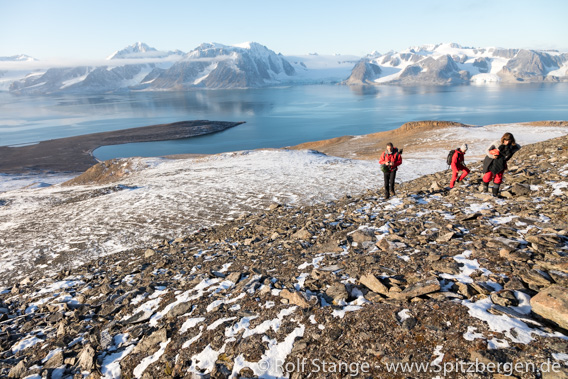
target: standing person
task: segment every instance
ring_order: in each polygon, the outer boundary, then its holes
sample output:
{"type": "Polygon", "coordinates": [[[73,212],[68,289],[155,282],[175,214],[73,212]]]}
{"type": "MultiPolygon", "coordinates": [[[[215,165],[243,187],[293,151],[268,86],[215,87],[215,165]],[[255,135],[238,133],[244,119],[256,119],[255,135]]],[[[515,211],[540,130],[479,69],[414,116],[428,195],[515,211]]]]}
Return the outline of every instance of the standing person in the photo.
{"type": "Polygon", "coordinates": [[[394,188],[396,174],[397,168],[402,162],[402,158],[401,154],[397,148],[396,149],[390,141],[386,146],[386,150],[382,154],[379,161],[381,165],[381,170],[383,171],[384,175],[385,200],[389,199],[391,192],[394,197],[396,194],[394,188]]]}
{"type": "Polygon", "coordinates": [[[453,154],[451,162],[452,176],[450,184],[450,188],[454,188],[455,182],[460,182],[464,180],[466,176],[471,172],[465,165],[464,160],[464,156],[468,148],[468,144],[463,144],[460,148],[455,150],[454,154],[453,154]],[[458,179],[458,175],[461,170],[462,174],[458,179]]]}
{"type": "Polygon", "coordinates": [[[490,144],[486,151],[487,155],[484,160],[483,167],[484,176],[483,177],[484,192],[489,192],[489,184],[492,179],[494,183],[492,191],[492,195],[495,197],[499,197],[499,187],[502,182],[504,172],[507,168],[507,163],[512,156],[522,147],[516,143],[514,136],[510,133],[505,133],[501,138],[501,139],[490,144]]]}

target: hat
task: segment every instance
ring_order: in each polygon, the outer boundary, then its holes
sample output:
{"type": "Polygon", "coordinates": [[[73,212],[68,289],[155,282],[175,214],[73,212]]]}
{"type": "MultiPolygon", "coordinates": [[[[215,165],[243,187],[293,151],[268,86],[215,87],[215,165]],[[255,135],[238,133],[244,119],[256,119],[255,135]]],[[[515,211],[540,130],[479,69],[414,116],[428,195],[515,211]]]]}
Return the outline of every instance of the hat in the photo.
{"type": "Polygon", "coordinates": [[[460,148],[463,152],[466,152],[468,149],[468,145],[464,143],[460,148]]]}

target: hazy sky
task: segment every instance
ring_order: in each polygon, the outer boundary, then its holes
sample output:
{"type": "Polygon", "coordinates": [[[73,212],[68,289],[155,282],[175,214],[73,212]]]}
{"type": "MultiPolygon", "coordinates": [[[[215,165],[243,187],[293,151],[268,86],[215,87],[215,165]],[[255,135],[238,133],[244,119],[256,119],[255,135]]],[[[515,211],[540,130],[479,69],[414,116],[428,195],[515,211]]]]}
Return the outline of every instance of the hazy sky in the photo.
{"type": "Polygon", "coordinates": [[[287,0],[283,1],[263,0],[218,1],[212,0],[186,1],[108,0],[0,0],[0,56],[26,54],[41,60],[72,59],[102,59],[117,51],[140,40],[160,50],[179,49],[186,53],[204,42],[216,42],[229,45],[250,41],[258,42],[277,52],[287,55],[312,53],[364,55],[376,51],[384,53],[390,50],[401,51],[411,46],[447,42],[456,42],[464,46],[545,49],[568,51],[568,0],[454,0],[423,0],[383,1],[287,0]]]}

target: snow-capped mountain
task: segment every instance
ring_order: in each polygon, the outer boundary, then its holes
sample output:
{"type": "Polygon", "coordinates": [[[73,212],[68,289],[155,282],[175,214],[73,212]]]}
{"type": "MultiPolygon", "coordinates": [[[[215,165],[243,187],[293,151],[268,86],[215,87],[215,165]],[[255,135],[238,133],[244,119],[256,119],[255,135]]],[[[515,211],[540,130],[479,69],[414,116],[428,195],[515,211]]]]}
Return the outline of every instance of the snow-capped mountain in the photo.
{"type": "Polygon", "coordinates": [[[0,62],[14,62],[33,61],[37,61],[37,59],[24,54],[20,54],[18,55],[6,57],[0,57],[0,62]]]}
{"type": "MultiPolygon", "coordinates": [[[[228,46],[220,44],[203,44],[185,55],[178,55],[178,52],[161,52],[142,43],[130,46],[110,56],[108,66],[90,66],[59,68],[53,68],[40,72],[35,72],[11,83],[8,90],[18,93],[33,94],[43,94],[65,92],[101,93],[134,90],[176,90],[192,88],[252,88],[291,83],[296,72],[293,66],[282,56],[262,45],[253,42],[235,46],[228,46]],[[123,59],[135,59],[141,63],[121,64],[123,59]],[[150,63],[142,63],[145,58],[151,58],[150,63]]],[[[345,76],[336,78],[336,82],[342,80],[345,76]]]]}
{"type": "Polygon", "coordinates": [[[179,50],[171,51],[160,51],[141,42],[138,42],[121,50],[115,52],[107,58],[107,60],[120,59],[141,59],[156,58],[177,57],[182,57],[185,53],[179,50]]]}
{"type": "Polygon", "coordinates": [[[13,92],[24,94],[47,94],[63,92],[74,93],[101,93],[114,92],[128,90],[128,88],[141,82],[156,68],[156,64],[136,64],[113,67],[104,66],[98,67],[87,67],[87,66],[64,68],[53,68],[49,69],[43,73],[34,73],[27,76],[21,80],[13,82],[10,86],[9,90],[13,92]]]}
{"type": "Polygon", "coordinates": [[[161,73],[147,85],[147,88],[159,90],[178,89],[185,89],[194,87],[209,88],[239,88],[262,87],[290,81],[290,77],[295,74],[295,70],[283,56],[276,53],[264,46],[254,42],[235,46],[228,46],[220,44],[207,43],[201,45],[184,56],[181,61],[177,62],[169,69],[161,73]]]}
{"type": "Polygon", "coordinates": [[[335,55],[322,56],[315,54],[299,56],[283,56],[258,43],[252,42],[234,46],[229,46],[216,43],[204,43],[185,55],[180,51],[161,51],[139,42],[114,53],[103,63],[74,67],[36,68],[32,69],[26,68],[31,57],[24,56],[10,57],[11,61],[0,64],[0,91],[28,94],[46,94],[66,92],[77,93],[100,93],[134,91],[156,91],[183,90],[193,88],[254,88],[282,85],[321,84],[340,83],[351,85],[373,85],[382,84],[411,85],[443,85],[500,82],[512,83],[568,81],[568,53],[519,49],[485,48],[465,47],[452,43],[411,47],[401,52],[373,53],[364,57],[335,55]]]}
{"type": "Polygon", "coordinates": [[[69,93],[102,93],[128,91],[133,87],[152,79],[159,73],[170,67],[174,62],[182,57],[184,53],[178,50],[174,51],[160,51],[143,43],[139,42],[112,54],[107,59],[109,65],[97,66],[57,67],[26,74],[22,79],[13,81],[8,87],[9,91],[25,94],[48,94],[64,92],[69,93]]]}
{"type": "Polygon", "coordinates": [[[362,59],[358,62],[357,62],[345,84],[352,85],[359,85],[368,83],[372,83],[375,79],[380,78],[382,71],[379,65],[373,63],[368,59],[362,59]]]}
{"type": "Polygon", "coordinates": [[[352,85],[389,83],[406,85],[423,84],[430,84],[439,85],[496,82],[555,82],[568,80],[568,54],[554,51],[542,51],[519,49],[481,48],[463,47],[454,43],[412,47],[402,52],[390,52],[385,54],[373,53],[361,60],[355,67],[345,83],[352,85]]]}

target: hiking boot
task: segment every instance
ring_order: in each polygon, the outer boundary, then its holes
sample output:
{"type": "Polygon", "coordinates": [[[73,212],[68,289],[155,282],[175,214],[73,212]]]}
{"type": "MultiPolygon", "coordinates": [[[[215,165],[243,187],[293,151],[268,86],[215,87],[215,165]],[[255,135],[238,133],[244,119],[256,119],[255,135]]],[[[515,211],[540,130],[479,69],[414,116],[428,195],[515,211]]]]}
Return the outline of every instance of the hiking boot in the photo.
{"type": "Polygon", "coordinates": [[[499,190],[500,186],[499,184],[495,185],[494,185],[492,189],[492,196],[498,198],[504,198],[499,194],[499,190]]]}
{"type": "Polygon", "coordinates": [[[484,193],[488,193],[489,191],[489,183],[487,183],[483,182],[483,191],[484,193]]]}

